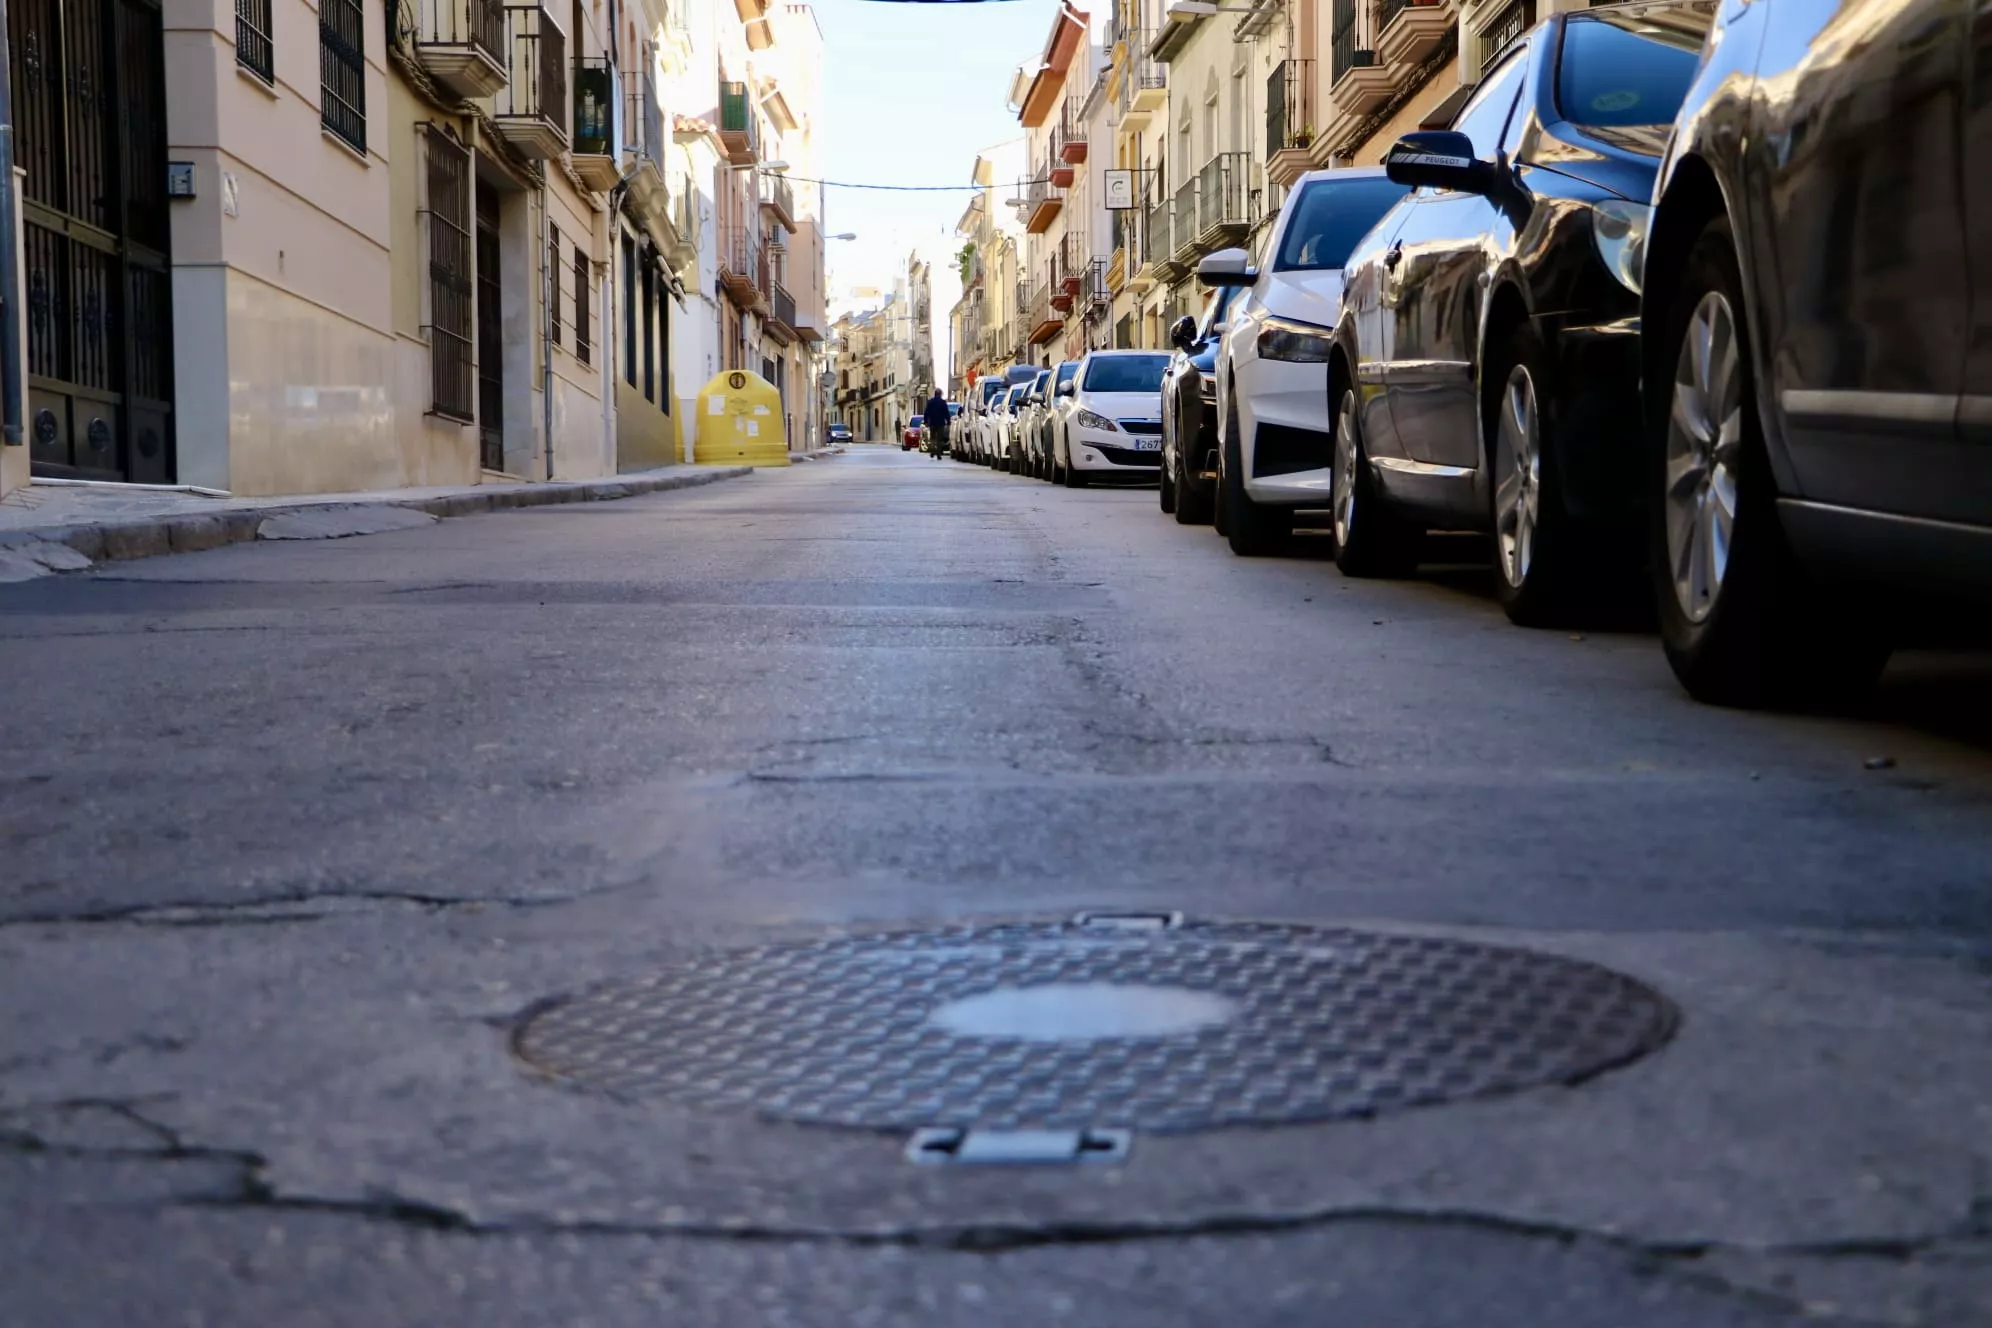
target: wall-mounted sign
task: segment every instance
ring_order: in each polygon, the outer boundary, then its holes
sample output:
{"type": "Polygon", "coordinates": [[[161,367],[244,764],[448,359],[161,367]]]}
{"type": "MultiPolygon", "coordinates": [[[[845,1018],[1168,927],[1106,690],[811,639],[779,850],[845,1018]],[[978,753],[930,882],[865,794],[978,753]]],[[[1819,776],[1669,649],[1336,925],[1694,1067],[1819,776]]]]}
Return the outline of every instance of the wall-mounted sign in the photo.
{"type": "Polygon", "coordinates": [[[174,199],[190,199],[196,197],[194,165],[190,162],[168,162],[167,167],[167,197],[174,199]]]}
{"type": "Polygon", "coordinates": [[[1129,169],[1111,169],[1104,172],[1104,183],[1105,205],[1108,210],[1131,210],[1135,208],[1134,172],[1129,169]]]}

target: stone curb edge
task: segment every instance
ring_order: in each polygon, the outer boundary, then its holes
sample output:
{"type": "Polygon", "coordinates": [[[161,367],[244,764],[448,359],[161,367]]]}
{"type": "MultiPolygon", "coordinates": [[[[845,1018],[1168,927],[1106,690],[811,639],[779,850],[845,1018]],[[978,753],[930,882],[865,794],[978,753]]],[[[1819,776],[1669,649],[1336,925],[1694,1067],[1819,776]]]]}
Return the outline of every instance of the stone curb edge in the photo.
{"type": "Polygon", "coordinates": [[[573,483],[493,484],[458,493],[430,497],[242,508],[213,513],[186,513],[119,520],[82,522],[40,529],[0,532],[0,554],[17,553],[54,571],[78,570],[87,563],[118,561],[206,550],[256,540],[262,523],[272,517],[373,508],[407,508],[442,518],[573,502],[611,501],[657,492],[696,487],[753,473],[754,467],[732,466],[573,483]],[[57,556],[51,545],[64,546],[70,553],[57,556]]]}

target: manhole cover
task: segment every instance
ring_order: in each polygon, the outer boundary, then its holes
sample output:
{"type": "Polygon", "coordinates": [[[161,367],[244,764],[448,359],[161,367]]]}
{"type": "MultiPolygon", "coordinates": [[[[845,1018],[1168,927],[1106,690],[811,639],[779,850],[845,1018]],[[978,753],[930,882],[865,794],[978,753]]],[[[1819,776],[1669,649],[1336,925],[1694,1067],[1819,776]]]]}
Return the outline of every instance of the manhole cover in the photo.
{"type": "Polygon", "coordinates": [[[540,1009],[517,1034],[516,1052],[536,1069],[598,1090],[802,1122],[877,1129],[1126,1127],[1158,1132],[1349,1117],[1578,1079],[1628,1062],[1664,1043],[1673,1026],[1673,1007],[1653,990],[1611,971],[1562,957],[1435,938],[1283,925],[1191,922],[1175,929],[1140,931],[1058,924],[1015,924],[848,937],[687,956],[651,977],[599,988],[540,1009]]]}

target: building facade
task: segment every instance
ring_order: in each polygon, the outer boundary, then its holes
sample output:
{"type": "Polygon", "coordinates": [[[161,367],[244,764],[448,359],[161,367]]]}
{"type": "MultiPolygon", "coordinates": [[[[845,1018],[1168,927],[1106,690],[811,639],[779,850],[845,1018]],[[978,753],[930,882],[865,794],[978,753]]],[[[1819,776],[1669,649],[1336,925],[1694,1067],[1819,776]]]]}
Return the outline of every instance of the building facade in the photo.
{"type": "MultiPolygon", "coordinates": [[[[21,197],[29,462],[38,476],[201,486],[252,495],[603,475],[684,458],[695,426],[685,406],[725,354],[723,220],[794,238],[820,210],[784,204],[762,171],[740,171],[741,139],[776,143],[809,165],[822,45],[806,3],[771,14],[751,0],[255,0],[163,8],[146,0],[27,0],[9,6],[21,197]]],[[[799,265],[803,298],[775,272],[754,272],[765,308],[745,321],[737,357],[787,383],[806,383],[823,328],[820,255],[799,265]]],[[[806,392],[791,445],[811,438],[806,392]]],[[[21,482],[13,463],[0,468],[0,485],[21,482]]]]}

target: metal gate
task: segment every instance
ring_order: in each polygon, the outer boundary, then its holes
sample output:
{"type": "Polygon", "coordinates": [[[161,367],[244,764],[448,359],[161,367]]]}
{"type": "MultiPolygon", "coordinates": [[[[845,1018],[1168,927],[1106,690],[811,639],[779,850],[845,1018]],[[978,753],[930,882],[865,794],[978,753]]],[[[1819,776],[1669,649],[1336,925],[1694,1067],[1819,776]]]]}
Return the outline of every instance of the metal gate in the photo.
{"type": "Polygon", "coordinates": [[[18,161],[26,173],[23,205],[29,432],[35,474],[166,483],[175,478],[165,103],[160,9],[150,0],[9,0],[9,17],[18,161]]]}

